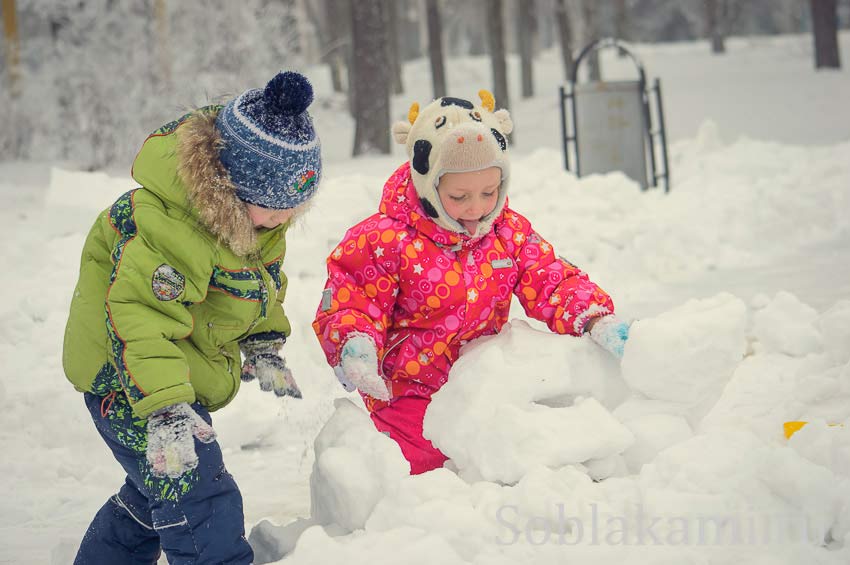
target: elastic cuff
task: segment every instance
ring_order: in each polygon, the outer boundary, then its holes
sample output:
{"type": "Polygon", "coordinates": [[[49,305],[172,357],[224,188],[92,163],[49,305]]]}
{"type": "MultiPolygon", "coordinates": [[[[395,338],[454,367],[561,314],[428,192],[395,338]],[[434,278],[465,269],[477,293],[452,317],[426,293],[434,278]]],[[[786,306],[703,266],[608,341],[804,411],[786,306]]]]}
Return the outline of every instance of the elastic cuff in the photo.
{"type": "Polygon", "coordinates": [[[286,341],[286,335],[281,332],[269,331],[271,332],[264,332],[251,335],[239,342],[239,346],[242,353],[247,357],[261,353],[272,353],[276,354],[284,345],[286,341]]]}
{"type": "Polygon", "coordinates": [[[587,325],[592,319],[614,314],[608,307],[597,304],[592,304],[589,308],[575,317],[573,324],[573,329],[576,335],[582,335],[585,333],[587,325]]]}
{"type": "Polygon", "coordinates": [[[190,383],[182,383],[158,391],[132,404],[133,413],[138,417],[145,419],[153,412],[157,410],[165,407],[183,402],[190,404],[194,403],[196,398],[194,389],[190,383]]]}
{"type": "Polygon", "coordinates": [[[286,341],[286,336],[283,332],[269,331],[267,332],[262,332],[250,335],[241,341],[240,346],[242,343],[261,342],[267,342],[280,341],[282,346],[286,341]]]}
{"type": "MultiPolygon", "coordinates": [[[[613,326],[619,323],[619,319],[613,314],[606,315],[590,319],[598,319],[592,330],[590,332],[591,336],[597,333],[604,332],[605,328],[608,327],[613,326]]],[[[591,321],[589,319],[588,323],[591,321]]]]}

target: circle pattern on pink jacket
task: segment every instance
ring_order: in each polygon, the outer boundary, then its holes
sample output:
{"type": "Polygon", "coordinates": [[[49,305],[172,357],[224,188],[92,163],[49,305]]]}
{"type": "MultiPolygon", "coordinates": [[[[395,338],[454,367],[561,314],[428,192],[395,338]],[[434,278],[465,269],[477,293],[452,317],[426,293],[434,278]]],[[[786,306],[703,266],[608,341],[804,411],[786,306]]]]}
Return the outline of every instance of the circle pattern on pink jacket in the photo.
{"type": "MultiPolygon", "coordinates": [[[[330,365],[337,366],[342,347],[351,334],[365,334],[375,342],[384,378],[388,379],[393,398],[409,395],[429,397],[444,384],[462,345],[478,337],[498,333],[508,320],[512,296],[516,295],[527,314],[546,323],[554,333],[581,335],[589,319],[614,312],[611,298],[574,265],[558,257],[550,244],[534,231],[529,221],[506,205],[487,234],[474,239],[442,228],[425,215],[410,179],[410,164],[405,162],[385,184],[379,212],[353,226],[328,257],[328,280],[313,326],[330,365]]],[[[381,409],[387,403],[363,396],[370,411],[381,409]]]]}

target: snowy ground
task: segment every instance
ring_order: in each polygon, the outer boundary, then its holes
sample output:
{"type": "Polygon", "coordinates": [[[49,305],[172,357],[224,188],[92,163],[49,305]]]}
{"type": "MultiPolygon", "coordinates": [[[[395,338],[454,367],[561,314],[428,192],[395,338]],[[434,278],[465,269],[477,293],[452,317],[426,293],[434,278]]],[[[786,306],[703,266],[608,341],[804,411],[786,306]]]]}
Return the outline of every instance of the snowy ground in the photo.
{"type": "MultiPolygon", "coordinates": [[[[612,294],[622,316],[638,320],[621,367],[584,340],[553,336],[519,320],[497,338],[472,345],[435,402],[425,429],[454,462],[454,468],[408,478],[395,445],[373,430],[358,402],[340,390],[309,329],[324,280],[324,258],[349,225],[374,211],[382,184],[402,155],[349,160],[352,126],[339,99],[325,97],[325,69],[310,71],[321,99],[315,115],[329,163],[315,209],[291,235],[286,267],[291,282],[287,310],[295,330],[285,352],[306,398],[280,400],[246,385],[232,405],[213,416],[227,463],[244,493],[247,523],[261,559],[298,546],[283,563],[562,563],[570,560],[606,563],[847,563],[850,559],[850,184],[850,74],[846,71],[813,73],[809,37],[731,40],[727,56],[711,58],[704,43],[639,48],[650,74],[662,77],[668,116],[674,188],[670,195],[644,194],[618,173],[578,180],[560,169],[555,88],[560,74],[555,53],[544,53],[536,75],[539,97],[514,103],[517,128],[512,205],[530,217],[540,232],[612,294]],[[782,422],[799,419],[812,421],[789,442],[782,437],[782,422]]],[[[92,514],[121,483],[122,475],[90,423],[81,398],[62,377],[60,361],[62,333],[85,233],[96,212],[133,185],[124,172],[78,173],[60,165],[0,164],[0,260],[10,268],[6,300],[0,306],[0,474],[7,482],[0,517],[0,563],[69,563],[92,514]]],[[[448,66],[453,95],[469,96],[491,81],[485,59],[463,59],[448,66]]],[[[422,103],[430,97],[425,60],[406,66],[406,84],[422,103]]],[[[394,114],[401,118],[414,95],[394,99],[394,114]]],[[[626,62],[606,59],[615,76],[629,76],[626,62]]]]}

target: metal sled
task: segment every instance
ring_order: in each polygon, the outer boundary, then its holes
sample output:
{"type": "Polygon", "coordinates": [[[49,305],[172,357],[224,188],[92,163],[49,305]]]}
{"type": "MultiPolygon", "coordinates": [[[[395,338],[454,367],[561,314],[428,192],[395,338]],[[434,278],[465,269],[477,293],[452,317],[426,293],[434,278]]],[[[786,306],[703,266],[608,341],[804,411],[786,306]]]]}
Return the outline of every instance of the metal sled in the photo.
{"type": "Polygon", "coordinates": [[[670,191],[670,176],[665,125],[662,103],[660,81],[657,77],[648,90],[642,62],[622,42],[612,38],[605,38],[593,42],[582,49],[573,67],[571,76],[566,86],[559,87],[561,124],[565,169],[571,170],[570,152],[574,153],[574,170],[577,176],[618,170],[640,183],[643,189],[659,186],[659,181],[663,181],[665,193],[670,191]],[[605,48],[616,48],[622,50],[636,66],[639,77],[637,81],[599,81],[577,84],[579,66],[588,54],[605,48]],[[654,100],[654,113],[651,109],[650,98],[654,100]],[[659,172],[658,165],[659,156],[663,169],[659,172]]]}

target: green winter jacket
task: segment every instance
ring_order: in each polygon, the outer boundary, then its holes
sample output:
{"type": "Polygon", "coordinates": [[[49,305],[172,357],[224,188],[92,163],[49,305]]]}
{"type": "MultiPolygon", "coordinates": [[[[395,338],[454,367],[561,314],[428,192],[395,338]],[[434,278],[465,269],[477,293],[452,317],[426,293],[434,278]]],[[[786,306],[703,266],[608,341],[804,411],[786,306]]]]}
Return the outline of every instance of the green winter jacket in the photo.
{"type": "Polygon", "coordinates": [[[87,237],[82,254],[79,279],[74,292],[64,338],[63,365],[67,377],[78,390],[101,395],[122,390],[130,400],[135,414],[143,419],[154,410],[176,403],[198,401],[212,411],[229,403],[239,388],[241,368],[239,342],[247,338],[279,338],[291,331],[282,307],[287,282],[281,268],[285,250],[285,225],[272,229],[255,229],[218,158],[219,139],[214,122],[218,107],[210,107],[186,116],[157,130],[147,139],[135,160],[132,175],[142,187],[129,191],[99,216],[87,237]]]}

